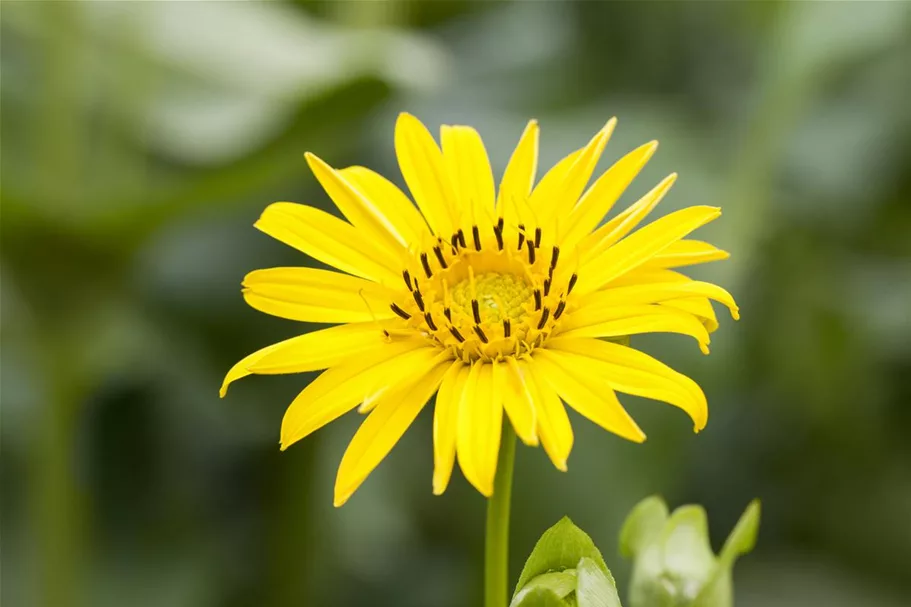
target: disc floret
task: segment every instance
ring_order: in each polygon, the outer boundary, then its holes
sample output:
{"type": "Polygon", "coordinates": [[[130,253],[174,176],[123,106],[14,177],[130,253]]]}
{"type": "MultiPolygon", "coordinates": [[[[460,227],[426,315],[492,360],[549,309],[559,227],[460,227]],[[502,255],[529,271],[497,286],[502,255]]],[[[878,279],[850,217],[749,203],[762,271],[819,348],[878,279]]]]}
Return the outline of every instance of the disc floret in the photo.
{"type": "Polygon", "coordinates": [[[507,356],[520,357],[543,345],[566,309],[566,298],[575,282],[575,273],[565,276],[558,271],[559,247],[541,248],[545,235],[540,227],[529,230],[522,226],[509,227],[501,219],[483,231],[479,226],[458,230],[447,240],[441,238],[426,250],[416,251],[410,268],[403,270],[403,279],[411,297],[390,303],[392,310],[439,347],[452,350],[458,358],[466,362],[499,360],[507,356]],[[561,289],[555,288],[555,283],[562,281],[561,289]]]}

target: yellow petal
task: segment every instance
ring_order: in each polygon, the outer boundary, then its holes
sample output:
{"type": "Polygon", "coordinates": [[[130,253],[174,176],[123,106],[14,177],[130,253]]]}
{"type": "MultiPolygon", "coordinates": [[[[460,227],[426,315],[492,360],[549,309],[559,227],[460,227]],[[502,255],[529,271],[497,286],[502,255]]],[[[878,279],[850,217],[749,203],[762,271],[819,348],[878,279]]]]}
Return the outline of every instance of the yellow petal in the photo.
{"type": "Polygon", "coordinates": [[[266,347],[247,356],[232,367],[226,376],[220,390],[220,396],[224,397],[230,383],[254,373],[261,374],[300,373],[324,369],[338,364],[349,357],[380,346],[385,338],[378,324],[371,322],[336,326],[303,334],[266,347]]]}
{"type": "Polygon", "coordinates": [[[383,208],[375,203],[373,199],[363,195],[361,191],[345,178],[343,174],[330,166],[314,154],[307,152],[305,157],[312,171],[326,192],[346,218],[357,228],[379,245],[394,253],[401,254],[403,249],[407,249],[408,243],[404,236],[400,234],[392,218],[388,217],[383,208]]]}
{"type": "Polygon", "coordinates": [[[248,367],[256,362],[266,355],[303,336],[299,336],[285,341],[270,345],[252,353],[239,361],[229,370],[224,379],[219,391],[219,395],[222,399],[226,394],[228,388],[231,383],[251,374],[248,367]]]}
{"type": "Polygon", "coordinates": [[[243,295],[249,305],[262,312],[297,321],[321,323],[343,323],[387,319],[395,316],[389,305],[396,294],[385,287],[360,278],[326,270],[299,267],[256,270],[248,274],[243,281],[243,295]]]}
{"type": "Polygon", "coordinates": [[[493,388],[491,365],[479,362],[472,365],[461,400],[458,423],[457,452],[460,466],[467,480],[486,498],[492,495],[502,428],[502,420],[503,408],[493,388]]]}
{"type": "Polygon", "coordinates": [[[559,245],[568,250],[590,234],[597,226],[652,156],[658,147],[658,141],[652,141],[628,153],[608,169],[586,192],[570,214],[565,227],[561,227],[562,236],[559,245]]]}
{"type": "Polygon", "coordinates": [[[516,211],[519,206],[525,204],[530,196],[536,175],[538,156],[539,127],[536,120],[531,120],[527,125],[508,163],[501,180],[496,204],[497,216],[503,217],[506,225],[510,226],[520,223],[516,211]]]}
{"type": "Polygon", "coordinates": [[[505,363],[494,363],[494,383],[502,383],[504,396],[504,408],[519,438],[526,444],[533,446],[538,445],[537,422],[533,390],[523,379],[518,365],[514,357],[507,357],[505,363]]]}
{"type": "Polygon", "coordinates": [[[614,306],[624,306],[659,303],[675,299],[700,296],[717,301],[728,307],[735,319],[739,318],[739,308],[730,293],[721,287],[707,282],[690,280],[684,281],[649,283],[617,287],[610,286],[585,296],[579,303],[580,309],[592,308],[596,309],[614,306]]]}
{"type": "Polygon", "coordinates": [[[666,269],[650,269],[643,265],[612,280],[601,288],[606,289],[622,286],[639,285],[657,283],[690,282],[692,279],[681,273],[666,269]]]}
{"type": "Polygon", "coordinates": [[[591,260],[580,269],[578,285],[576,289],[580,295],[593,291],[608,283],[615,278],[641,265],[674,242],[682,238],[697,228],[719,217],[721,213],[717,207],[695,206],[677,211],[659,219],[640,229],[591,260]]]}
{"type": "Polygon", "coordinates": [[[616,118],[612,118],[580,152],[573,163],[568,167],[560,180],[546,181],[546,177],[533,192],[530,201],[530,206],[536,217],[536,225],[546,228],[552,234],[555,218],[559,215],[569,213],[576,204],[583,192],[616,124],[616,118]]]}
{"type": "MultiPolygon", "coordinates": [[[[529,198],[517,207],[519,221],[528,227],[542,225],[536,209],[531,204],[537,204],[544,200],[559,196],[564,182],[570,170],[576,163],[586,148],[581,148],[570,153],[559,161],[545,173],[533,190],[529,198]]],[[[592,141],[599,139],[597,135],[592,141]]]]}
{"type": "Polygon", "coordinates": [[[589,304],[587,297],[578,308],[566,313],[558,326],[558,332],[562,334],[574,330],[606,322],[651,314],[668,313],[658,306],[633,303],[629,305],[614,305],[602,306],[589,304]]]}
{"type": "Polygon", "coordinates": [[[334,366],[364,352],[381,348],[389,342],[382,329],[394,327],[393,323],[364,322],[340,325],[312,332],[281,342],[282,346],[265,354],[247,367],[251,373],[264,374],[298,373],[324,369],[334,366]]]}
{"type": "Polygon", "coordinates": [[[441,152],[429,131],[418,119],[408,113],[401,113],[396,123],[395,134],[395,149],[401,171],[414,199],[434,234],[447,240],[454,231],[454,222],[452,214],[454,196],[441,152]]]}
{"type": "Polygon", "coordinates": [[[688,297],[668,300],[664,301],[659,304],[663,307],[671,308],[683,311],[694,315],[699,318],[710,334],[718,329],[719,325],[713,307],[708,299],[704,297],[688,297]]]}
{"type": "Polygon", "coordinates": [[[560,337],[548,341],[548,349],[574,354],[598,361],[603,367],[593,372],[602,377],[616,390],[627,393],[663,401],[683,409],[692,418],[696,432],[704,428],[708,417],[708,409],[704,393],[693,380],[675,371],[663,363],[635,349],[598,339],[578,339],[566,337],[560,337]]]}
{"type": "Polygon", "coordinates": [[[644,267],[649,268],[670,268],[693,265],[726,259],[730,257],[729,253],[708,243],[696,240],[681,240],[674,243],[652,258],[644,267]]]}
{"type": "Polygon", "coordinates": [[[559,336],[572,337],[619,337],[647,333],[656,333],[660,332],[675,333],[691,336],[697,341],[702,352],[708,354],[710,341],[709,334],[704,324],[694,315],[661,306],[649,306],[653,309],[647,314],[622,318],[595,323],[561,332],[559,336]]]}
{"type": "Polygon", "coordinates": [[[599,255],[632,231],[659,203],[672,187],[677,178],[677,173],[672,173],[632,205],[593,232],[586,240],[584,247],[586,249],[584,262],[599,255]]]}
{"type": "Polygon", "coordinates": [[[533,397],[538,429],[537,433],[546,452],[557,469],[565,472],[567,468],[567,461],[572,449],[574,438],[572,428],[565,409],[557,394],[543,378],[537,376],[530,360],[520,360],[517,364],[520,379],[526,387],[528,396],[533,397]]]}
{"type": "Polygon", "coordinates": [[[423,369],[416,375],[417,379],[404,388],[391,391],[382,397],[381,401],[361,425],[344,454],[338,471],[335,489],[334,504],[337,508],[344,504],[395,445],[420,412],[439,386],[445,372],[452,364],[448,361],[443,361],[428,369],[423,369]]]}
{"type": "Polygon", "coordinates": [[[644,442],[645,435],[619,402],[613,390],[595,376],[591,365],[587,364],[584,358],[561,352],[541,349],[534,352],[534,367],[559,395],[562,399],[582,415],[603,428],[622,437],[635,442],[644,442]]]}
{"type": "Polygon", "coordinates": [[[386,343],[325,371],[313,381],[295,398],[284,415],[281,431],[281,445],[284,449],[364,402],[381,393],[434,366],[439,350],[429,346],[424,339],[409,339],[386,343]]]}
{"type": "Polygon", "coordinates": [[[469,232],[473,226],[493,223],[495,193],[493,176],[488,156],[482,140],[476,130],[470,127],[444,125],[441,129],[441,138],[443,157],[455,195],[456,206],[454,215],[458,220],[458,226],[469,232]]]}
{"type": "Polygon", "coordinates": [[[433,429],[434,459],[433,492],[436,496],[444,493],[450,480],[456,453],[456,439],[458,426],[459,408],[470,368],[459,361],[455,361],[450,366],[443,378],[435,402],[433,429]]]}
{"type": "Polygon", "coordinates": [[[422,215],[408,197],[393,183],[381,175],[367,168],[359,166],[352,166],[339,171],[343,177],[372,202],[393,228],[398,240],[406,247],[425,241],[431,237],[427,224],[422,215]]]}
{"type": "Polygon", "coordinates": [[[353,226],[323,211],[309,206],[286,202],[277,202],[268,206],[254,226],[276,239],[295,248],[316,259],[345,272],[370,280],[390,285],[396,285],[401,282],[400,267],[401,263],[385,248],[375,245],[353,226]]]}

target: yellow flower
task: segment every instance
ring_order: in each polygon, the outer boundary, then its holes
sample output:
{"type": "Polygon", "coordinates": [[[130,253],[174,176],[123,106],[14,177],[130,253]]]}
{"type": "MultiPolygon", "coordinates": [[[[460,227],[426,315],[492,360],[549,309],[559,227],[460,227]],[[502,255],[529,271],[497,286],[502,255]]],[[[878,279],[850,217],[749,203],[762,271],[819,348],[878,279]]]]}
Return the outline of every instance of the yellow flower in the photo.
{"type": "Polygon", "coordinates": [[[456,456],[466,478],[486,497],[492,494],[504,413],[523,443],[543,446],[555,466],[564,471],[574,440],[564,403],[608,431],[640,443],[646,436],[618,401],[615,391],[661,400],[687,411],[698,432],[707,421],[707,403],[699,385],[644,353],[605,339],[650,332],[672,332],[693,336],[705,353],[717,323],[709,299],[723,303],[738,317],[733,297],[717,285],[691,280],[671,268],[728,258],[728,253],[685,236],[720,215],[718,207],[696,206],[674,212],[633,231],[667,192],[677,176],[670,175],[630,207],[599,227],[602,219],[658,147],[653,141],[630,152],[585,189],[617,120],[611,119],[588,144],[560,161],[535,185],[539,129],[535,120],[527,124],[497,189],[482,140],[474,129],[464,126],[442,126],[441,149],[417,118],[402,113],[395,127],[395,148],[401,171],[418,208],[389,180],[360,166],[336,170],[311,153],[305,156],[316,177],[348,222],[310,206],[281,202],[270,205],[255,225],[261,231],[342,272],[300,267],[257,270],[245,276],[243,293],[248,304],[260,311],[292,320],[336,325],[273,344],[244,358],[228,372],[221,390],[245,375],[295,373],[327,369],[293,400],[282,421],[281,448],[285,448],[358,406],[367,415],[342,458],[335,489],[335,505],[343,504],[387,454],[435,393],[433,493],[440,494],[447,488],[456,456]]]}

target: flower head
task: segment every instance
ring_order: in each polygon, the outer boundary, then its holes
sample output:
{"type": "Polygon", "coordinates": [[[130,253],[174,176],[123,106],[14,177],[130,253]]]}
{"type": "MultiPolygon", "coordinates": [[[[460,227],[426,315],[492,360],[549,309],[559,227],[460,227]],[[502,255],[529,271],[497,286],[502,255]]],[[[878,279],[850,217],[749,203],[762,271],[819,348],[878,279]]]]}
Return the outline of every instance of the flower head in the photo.
{"type": "Polygon", "coordinates": [[[222,387],[247,374],[293,373],[327,369],[290,404],[280,429],[283,449],[356,407],[368,414],[344,455],[336,482],[335,503],[342,505],[392,448],[435,392],[433,489],[438,495],[447,487],[456,456],[466,478],[486,497],[492,493],[504,414],[526,445],[541,443],[556,467],[565,471],[574,438],[563,402],[614,434],[640,443],[646,437],[617,399],[615,391],[658,399],[684,409],[699,431],[707,421],[707,404],[699,385],[642,352],[604,339],[650,332],[690,334],[707,353],[710,334],[718,325],[709,299],[726,304],[736,318],[737,307],[730,295],[718,286],[693,280],[671,268],[727,258],[728,254],[706,243],[684,238],[693,230],[721,215],[716,207],[696,206],[677,211],[633,231],[669,190],[676,176],[670,175],[630,207],[600,226],[603,218],[658,147],[655,141],[631,151],[586,188],[617,120],[611,119],[588,144],[560,161],[536,183],[538,123],[529,122],[496,189],[484,144],[474,128],[443,125],[440,148],[426,128],[412,115],[401,114],[395,127],[395,147],[401,171],[417,206],[395,185],[372,170],[357,166],[336,170],[311,153],[305,156],[316,177],[348,222],[310,206],[281,202],[270,205],[256,224],[261,231],[342,272],[301,267],[258,270],[245,277],[243,293],[248,304],[260,311],[293,320],[336,325],[271,345],[244,358],[230,370],[222,387]]]}

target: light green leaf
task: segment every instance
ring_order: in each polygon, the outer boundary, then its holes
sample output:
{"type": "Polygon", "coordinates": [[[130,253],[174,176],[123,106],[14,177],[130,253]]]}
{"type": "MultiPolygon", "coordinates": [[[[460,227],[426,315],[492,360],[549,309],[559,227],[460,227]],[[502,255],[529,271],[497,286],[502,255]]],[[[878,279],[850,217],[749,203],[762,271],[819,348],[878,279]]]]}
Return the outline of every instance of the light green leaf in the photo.
{"type": "Polygon", "coordinates": [[[535,577],[526,585],[522,589],[518,591],[510,604],[510,607],[517,607],[523,603],[526,596],[531,593],[540,588],[546,589],[552,592],[562,599],[575,592],[577,583],[575,570],[567,570],[560,572],[551,572],[542,574],[535,577]]]}
{"type": "Polygon", "coordinates": [[[522,601],[514,605],[517,607],[568,607],[568,603],[562,600],[559,596],[549,589],[543,588],[537,588],[523,596],[522,601]]]}
{"type": "Polygon", "coordinates": [[[573,524],[569,517],[565,517],[542,535],[525,564],[519,579],[514,596],[534,578],[545,573],[575,568],[583,556],[591,559],[606,575],[611,576],[600,552],[587,534],[573,524]]]}
{"type": "Polygon", "coordinates": [[[576,573],[578,580],[576,590],[576,600],[579,607],[622,607],[615,584],[612,578],[605,574],[595,562],[588,558],[582,558],[577,566],[576,573]]]}
{"type": "Polygon", "coordinates": [[[620,532],[620,552],[626,558],[631,558],[640,551],[648,544],[658,539],[668,517],[668,508],[664,501],[658,496],[652,496],[640,502],[629,514],[620,532]]]}
{"type": "Polygon", "coordinates": [[[666,525],[662,535],[664,551],[663,558],[666,571],[681,581],[683,595],[693,599],[702,585],[708,580],[715,568],[716,559],[709,542],[707,518],[704,508],[694,505],[679,508],[673,512],[666,525]]]}
{"type": "Polygon", "coordinates": [[[739,556],[746,554],[754,548],[759,528],[761,507],[759,500],[754,500],[745,511],[727,540],[710,579],[693,602],[691,607],[733,607],[733,593],[732,570],[734,563],[739,556]]]}
{"type": "Polygon", "coordinates": [[[739,556],[749,553],[755,547],[761,516],[761,505],[759,500],[754,500],[747,508],[726,541],[719,558],[721,565],[727,567],[731,567],[739,556]]]}

